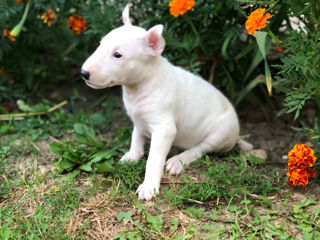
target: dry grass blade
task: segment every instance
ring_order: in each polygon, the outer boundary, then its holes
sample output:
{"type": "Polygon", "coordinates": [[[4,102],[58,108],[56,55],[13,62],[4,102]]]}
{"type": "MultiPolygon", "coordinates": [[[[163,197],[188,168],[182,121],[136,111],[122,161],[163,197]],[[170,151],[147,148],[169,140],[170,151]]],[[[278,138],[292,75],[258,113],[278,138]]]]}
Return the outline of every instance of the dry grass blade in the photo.
{"type": "Polygon", "coordinates": [[[42,112],[35,112],[23,113],[5,114],[0,114],[0,120],[12,120],[12,119],[16,120],[20,120],[24,119],[24,117],[36,116],[40,115],[44,115],[53,111],[54,111],[59,108],[67,104],[68,102],[69,101],[64,101],[52,107],[46,111],[42,112]]]}

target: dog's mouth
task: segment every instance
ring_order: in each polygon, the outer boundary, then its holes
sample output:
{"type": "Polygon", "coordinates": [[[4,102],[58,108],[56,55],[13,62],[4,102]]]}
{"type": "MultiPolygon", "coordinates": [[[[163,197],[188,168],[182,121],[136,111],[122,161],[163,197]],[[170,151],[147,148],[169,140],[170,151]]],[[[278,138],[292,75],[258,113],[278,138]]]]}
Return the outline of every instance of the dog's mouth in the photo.
{"type": "Polygon", "coordinates": [[[88,86],[95,89],[101,89],[106,88],[106,86],[102,86],[100,85],[94,84],[84,78],[83,79],[88,86]]]}

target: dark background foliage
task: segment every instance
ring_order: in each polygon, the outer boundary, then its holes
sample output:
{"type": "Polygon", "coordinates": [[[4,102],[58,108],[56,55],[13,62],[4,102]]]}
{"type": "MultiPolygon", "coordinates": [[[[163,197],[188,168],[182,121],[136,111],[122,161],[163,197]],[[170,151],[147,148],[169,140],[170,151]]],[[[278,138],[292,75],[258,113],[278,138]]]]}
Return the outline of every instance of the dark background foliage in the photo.
{"type": "MultiPolygon", "coordinates": [[[[84,60],[92,53],[99,43],[100,38],[112,29],[121,25],[121,13],[127,1],[81,1],[77,0],[67,1],[62,0],[50,1],[34,0],[23,29],[16,43],[12,43],[2,35],[0,49],[0,66],[4,66],[10,78],[15,77],[19,83],[30,92],[35,92],[46,87],[48,83],[71,85],[78,80],[79,69],[84,60]],[[68,28],[67,19],[72,14],[82,15],[87,21],[87,31],[80,35],[76,35],[68,28]],[[43,23],[40,17],[49,7],[55,11],[57,18],[53,25],[49,27],[43,23]]],[[[240,3],[236,1],[213,0],[209,1],[197,1],[195,8],[183,16],[175,18],[169,14],[168,1],[158,1],[154,0],[133,2],[131,10],[131,16],[133,23],[147,29],[156,24],[162,23],[165,28],[164,36],[166,40],[166,47],[164,55],[175,64],[180,65],[208,79],[214,74],[213,82],[224,89],[231,98],[235,99],[236,94],[249,82],[245,77],[256,47],[247,45],[254,41],[246,35],[244,23],[251,8],[241,7],[240,3]]],[[[20,4],[10,0],[0,2],[0,29],[12,29],[18,22],[23,12],[25,3],[20,4]]],[[[12,92],[11,99],[23,97],[12,92]]],[[[2,99],[9,97],[2,94],[2,99]]],[[[2,85],[7,85],[4,81],[2,85]]]]}

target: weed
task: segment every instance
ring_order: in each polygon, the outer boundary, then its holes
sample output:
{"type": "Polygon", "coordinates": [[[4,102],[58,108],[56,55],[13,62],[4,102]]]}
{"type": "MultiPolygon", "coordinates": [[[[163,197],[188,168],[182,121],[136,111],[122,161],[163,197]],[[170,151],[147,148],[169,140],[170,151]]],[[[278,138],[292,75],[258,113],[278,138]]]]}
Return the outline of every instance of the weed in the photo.
{"type": "Polygon", "coordinates": [[[205,210],[205,208],[199,208],[197,209],[193,207],[189,207],[191,208],[188,208],[184,211],[188,214],[197,219],[201,219],[205,210]]]}
{"type": "Polygon", "coordinates": [[[104,150],[106,143],[102,142],[99,142],[95,134],[95,131],[84,124],[77,123],[79,124],[74,124],[74,129],[73,138],[83,144],[76,144],[71,141],[55,142],[50,144],[50,149],[51,153],[58,155],[59,159],[55,163],[56,167],[59,172],[73,172],[67,176],[65,180],[70,181],[79,174],[81,170],[88,172],[107,173],[112,171],[114,162],[113,157],[117,155],[117,152],[113,150],[104,150]]]}

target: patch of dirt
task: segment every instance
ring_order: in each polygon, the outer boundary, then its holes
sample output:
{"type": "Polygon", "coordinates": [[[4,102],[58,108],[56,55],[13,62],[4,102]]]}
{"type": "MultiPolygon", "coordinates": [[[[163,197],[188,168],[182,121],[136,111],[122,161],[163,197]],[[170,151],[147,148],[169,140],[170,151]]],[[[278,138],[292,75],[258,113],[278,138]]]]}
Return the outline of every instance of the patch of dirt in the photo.
{"type": "MultiPolygon", "coordinates": [[[[264,111],[255,109],[254,106],[248,106],[242,110],[238,110],[239,120],[240,118],[241,134],[243,136],[249,136],[245,139],[252,143],[255,149],[262,149],[266,151],[268,157],[266,163],[267,164],[271,164],[283,166],[287,164],[286,156],[296,143],[308,143],[309,145],[313,145],[311,140],[304,136],[300,136],[297,130],[300,126],[298,121],[293,121],[294,117],[293,115],[284,115],[277,117],[277,113],[283,108],[279,106],[276,111],[266,104],[261,107],[264,111]]],[[[302,121],[309,122],[308,118],[302,114],[302,121]]],[[[308,113],[312,111],[312,109],[308,109],[308,113]]]]}

